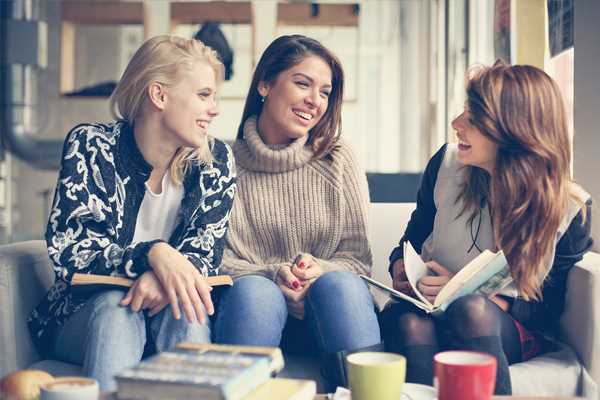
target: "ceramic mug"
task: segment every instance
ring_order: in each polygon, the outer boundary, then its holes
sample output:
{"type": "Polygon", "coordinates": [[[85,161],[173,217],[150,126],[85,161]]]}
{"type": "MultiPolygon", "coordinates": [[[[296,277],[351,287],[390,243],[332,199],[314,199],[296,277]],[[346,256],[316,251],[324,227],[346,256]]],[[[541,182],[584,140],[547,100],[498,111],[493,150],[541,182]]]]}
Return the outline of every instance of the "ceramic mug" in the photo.
{"type": "Polygon", "coordinates": [[[348,355],[346,359],[347,363],[348,377],[349,384],[352,394],[352,400],[396,400],[400,399],[405,378],[406,368],[406,359],[402,356],[397,354],[382,352],[360,352],[348,355]]]}
{"type": "Polygon", "coordinates": [[[98,382],[93,379],[81,377],[59,377],[52,382],[46,383],[40,387],[40,400],[97,400],[99,396],[99,389],[98,382]]]}
{"type": "Polygon", "coordinates": [[[438,400],[490,400],[494,391],[497,365],[497,361],[494,356],[484,353],[465,351],[446,351],[434,355],[434,374],[435,372],[434,384],[438,393],[438,400]]]}

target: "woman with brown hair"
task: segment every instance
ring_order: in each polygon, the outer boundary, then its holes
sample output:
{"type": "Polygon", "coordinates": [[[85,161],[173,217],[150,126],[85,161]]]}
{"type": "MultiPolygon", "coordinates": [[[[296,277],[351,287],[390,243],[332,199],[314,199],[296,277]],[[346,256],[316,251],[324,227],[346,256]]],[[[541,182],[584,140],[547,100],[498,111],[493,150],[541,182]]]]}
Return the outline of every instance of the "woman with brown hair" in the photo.
{"type": "Polygon", "coordinates": [[[463,349],[488,352],[498,358],[496,394],[512,393],[508,365],[526,360],[545,350],[543,337],[552,335],[563,310],[567,273],[591,246],[590,231],[590,196],[570,179],[571,148],[562,97],[556,84],[546,73],[536,67],[524,65],[511,66],[498,62],[491,67],[476,69],[468,81],[465,109],[452,123],[459,143],[444,145],[428,163],[417,197],[417,205],[399,245],[389,257],[394,289],[410,294],[404,267],[402,249],[405,241],[409,241],[434,273],[418,282],[418,289],[432,301],[452,275],[485,249],[502,250],[509,263],[513,284],[491,299],[474,293],[455,300],[438,320],[404,303],[390,305],[382,315],[385,346],[408,357],[407,381],[432,384],[432,357],[440,349],[463,349]]]}
{"type": "Polygon", "coordinates": [[[232,211],[222,270],[236,277],[235,285],[222,297],[215,324],[215,342],[235,344],[281,346],[286,352],[317,353],[322,356],[327,377],[334,384],[344,384],[344,353],[380,344],[380,334],[371,294],[357,274],[370,274],[372,259],[367,234],[368,195],[366,178],[348,144],[340,138],[343,91],[343,70],[337,58],[317,41],[301,35],[279,37],[267,47],[258,64],[249,91],[237,139],[233,146],[238,168],[238,190],[232,211]]]}

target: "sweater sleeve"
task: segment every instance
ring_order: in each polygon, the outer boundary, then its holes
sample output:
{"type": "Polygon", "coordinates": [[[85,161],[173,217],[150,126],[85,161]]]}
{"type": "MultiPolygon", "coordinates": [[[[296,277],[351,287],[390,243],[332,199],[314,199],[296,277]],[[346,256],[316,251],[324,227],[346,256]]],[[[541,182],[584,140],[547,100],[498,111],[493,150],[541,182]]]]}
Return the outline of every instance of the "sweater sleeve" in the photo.
{"type": "Polygon", "coordinates": [[[104,134],[104,127],[93,125],[79,125],[70,132],[65,141],[59,176],[45,236],[49,255],[57,278],[69,282],[75,273],[110,275],[120,275],[135,279],[149,268],[147,253],[156,241],[138,243],[126,246],[117,245],[114,209],[112,203],[121,201],[119,192],[124,193],[124,184],[116,175],[112,154],[106,151],[114,144],[115,136],[104,134]],[[116,182],[118,194],[109,194],[105,182],[116,182]]]}
{"type": "Polygon", "coordinates": [[[447,144],[444,144],[429,161],[422,177],[419,189],[417,193],[417,202],[415,211],[412,213],[406,229],[397,247],[395,247],[389,257],[390,264],[389,269],[390,274],[392,274],[392,266],[396,260],[403,258],[403,250],[404,244],[408,239],[418,253],[420,253],[424,242],[431,233],[433,229],[434,220],[437,210],[434,200],[434,190],[437,179],[438,173],[446,151],[447,144]]]}
{"type": "Polygon", "coordinates": [[[215,146],[213,151],[216,160],[211,168],[207,168],[200,173],[200,182],[197,183],[206,190],[184,236],[177,248],[199,271],[204,276],[215,275],[219,273],[219,268],[221,263],[235,190],[236,186],[235,180],[236,174],[233,154],[229,146],[215,139],[215,146]],[[205,187],[205,181],[209,176],[212,181],[212,185],[205,187]]]}
{"type": "Polygon", "coordinates": [[[233,250],[228,246],[226,246],[223,254],[222,273],[230,276],[235,279],[245,275],[259,275],[275,281],[280,268],[286,265],[291,266],[291,262],[274,263],[266,265],[260,265],[249,262],[237,256],[233,250]]]}
{"type": "Polygon", "coordinates": [[[542,301],[527,301],[519,298],[513,299],[510,311],[511,315],[530,329],[546,330],[551,328],[559,319],[564,309],[565,296],[568,273],[575,264],[582,259],[584,254],[592,247],[593,243],[591,236],[591,199],[586,204],[586,213],[585,224],[583,220],[583,209],[579,212],[570,224],[567,230],[557,244],[552,267],[542,287],[542,301]]]}
{"type": "Polygon", "coordinates": [[[338,150],[344,161],[342,175],[341,188],[344,204],[342,225],[342,236],[332,257],[327,259],[315,258],[324,271],[345,270],[360,274],[370,275],[372,266],[372,255],[368,237],[368,217],[369,195],[366,174],[360,167],[358,161],[349,146],[343,145],[338,150]]]}

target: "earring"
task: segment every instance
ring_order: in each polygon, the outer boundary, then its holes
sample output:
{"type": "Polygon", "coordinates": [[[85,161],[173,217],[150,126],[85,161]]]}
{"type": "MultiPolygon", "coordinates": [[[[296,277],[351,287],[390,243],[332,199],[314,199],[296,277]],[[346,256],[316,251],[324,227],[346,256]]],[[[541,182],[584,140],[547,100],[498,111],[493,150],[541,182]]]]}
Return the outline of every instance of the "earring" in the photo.
{"type": "Polygon", "coordinates": [[[265,101],[266,96],[261,96],[261,103],[264,103],[265,101]]]}

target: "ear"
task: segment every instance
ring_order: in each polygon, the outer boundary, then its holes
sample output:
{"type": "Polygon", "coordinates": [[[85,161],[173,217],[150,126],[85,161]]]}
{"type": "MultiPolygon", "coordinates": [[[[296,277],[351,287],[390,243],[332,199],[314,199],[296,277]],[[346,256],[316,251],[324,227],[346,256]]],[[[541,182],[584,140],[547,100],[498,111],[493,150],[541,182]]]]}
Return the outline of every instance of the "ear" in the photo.
{"type": "Polygon", "coordinates": [[[157,82],[152,82],[148,88],[148,96],[151,104],[160,110],[164,110],[166,105],[167,101],[166,91],[163,85],[157,82]]]}
{"type": "Polygon", "coordinates": [[[261,97],[267,97],[268,95],[269,89],[269,85],[268,83],[264,81],[260,81],[258,85],[258,91],[261,97]]]}

